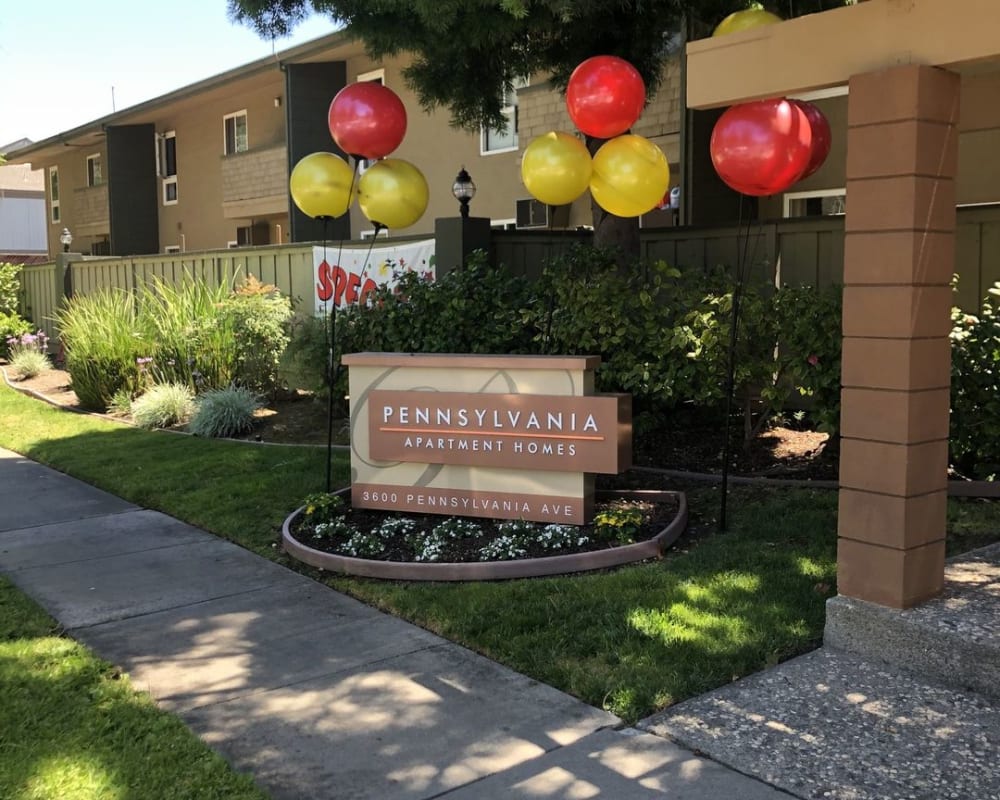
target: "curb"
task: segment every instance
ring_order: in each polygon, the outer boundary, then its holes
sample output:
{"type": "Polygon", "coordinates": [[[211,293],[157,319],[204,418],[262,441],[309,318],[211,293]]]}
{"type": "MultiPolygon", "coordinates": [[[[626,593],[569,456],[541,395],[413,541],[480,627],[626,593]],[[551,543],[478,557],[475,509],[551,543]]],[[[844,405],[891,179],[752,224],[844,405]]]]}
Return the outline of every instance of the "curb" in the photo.
{"type": "Polygon", "coordinates": [[[286,518],[282,526],[282,547],[290,556],[306,564],[331,572],[363,577],[407,581],[481,581],[550,576],[603,569],[661,557],[664,551],[677,540],[687,526],[688,514],[686,494],[674,491],[627,491],[623,492],[597,492],[598,496],[655,499],[677,498],[678,513],[668,526],[650,539],[637,543],[588,552],[506,561],[448,563],[394,562],[344,556],[317,550],[297,540],[290,531],[290,526],[303,510],[304,506],[297,509],[286,518]]]}

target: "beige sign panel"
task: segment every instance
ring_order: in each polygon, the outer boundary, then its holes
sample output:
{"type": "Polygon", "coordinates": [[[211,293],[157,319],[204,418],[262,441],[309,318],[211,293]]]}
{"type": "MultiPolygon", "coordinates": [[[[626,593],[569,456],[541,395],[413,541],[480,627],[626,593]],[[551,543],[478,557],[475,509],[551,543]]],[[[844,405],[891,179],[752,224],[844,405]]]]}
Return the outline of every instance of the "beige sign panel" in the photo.
{"type": "MultiPolygon", "coordinates": [[[[387,401],[425,400],[428,407],[451,395],[463,397],[467,416],[476,421],[475,410],[488,410],[481,418],[485,426],[489,410],[514,412],[517,426],[527,427],[527,410],[562,412],[563,435],[575,408],[577,428],[598,426],[598,435],[606,437],[607,459],[624,470],[630,462],[631,434],[629,398],[594,395],[593,373],[600,360],[594,356],[508,356],[436,354],[356,353],[342,358],[350,373],[352,502],[359,507],[407,510],[416,512],[582,524],[592,516],[593,474],[580,468],[566,455],[570,441],[563,440],[563,457],[552,447],[549,452],[523,453],[523,463],[513,466],[490,460],[454,464],[452,456],[461,451],[457,445],[446,460],[403,460],[398,452],[380,450],[380,437],[401,431],[380,431],[387,401]],[[593,424],[586,421],[587,412],[595,414],[593,424]]],[[[466,441],[470,453],[475,438],[482,456],[484,435],[478,431],[466,441]]],[[[533,436],[531,448],[523,444],[521,451],[555,441],[533,436]]],[[[434,414],[432,428],[444,427],[448,416],[434,414]]],[[[410,426],[417,418],[416,412],[406,411],[406,422],[391,427],[410,426]]],[[[492,437],[504,441],[503,450],[518,437],[492,437]]],[[[457,406],[452,411],[452,425],[460,421],[457,406]]],[[[576,430],[573,435],[593,435],[590,430],[576,430]]],[[[503,433],[520,432],[512,427],[503,433]]],[[[435,439],[446,436],[435,431],[435,439]]]]}
{"type": "Polygon", "coordinates": [[[537,395],[375,390],[369,396],[369,445],[371,457],[382,460],[499,467],[510,469],[557,470],[616,474],[631,465],[631,396],[624,395],[566,397],[537,395]]]}

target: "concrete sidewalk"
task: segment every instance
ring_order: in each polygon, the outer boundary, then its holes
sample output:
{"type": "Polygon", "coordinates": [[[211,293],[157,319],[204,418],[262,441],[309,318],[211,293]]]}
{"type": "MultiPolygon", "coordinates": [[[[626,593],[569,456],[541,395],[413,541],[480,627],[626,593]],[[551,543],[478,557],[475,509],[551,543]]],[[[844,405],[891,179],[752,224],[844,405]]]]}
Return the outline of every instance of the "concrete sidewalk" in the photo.
{"type": "Polygon", "coordinates": [[[788,795],[654,735],[623,728],[619,719],[391,616],[385,615],[238,547],[160,513],[139,508],[8,451],[0,450],[0,570],[62,622],[69,634],[130,673],[135,685],[146,689],[239,770],[249,772],[274,798],[343,798],[347,800],[409,798],[638,798],[775,800],[788,795]]]}

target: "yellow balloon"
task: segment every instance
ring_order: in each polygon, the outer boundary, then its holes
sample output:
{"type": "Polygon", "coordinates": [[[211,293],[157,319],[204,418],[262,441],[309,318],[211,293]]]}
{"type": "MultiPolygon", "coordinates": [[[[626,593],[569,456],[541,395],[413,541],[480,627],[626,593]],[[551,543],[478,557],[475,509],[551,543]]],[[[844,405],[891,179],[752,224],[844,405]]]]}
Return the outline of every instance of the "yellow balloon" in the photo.
{"type": "Polygon", "coordinates": [[[559,205],[571,203],[585,192],[589,184],[592,172],[592,159],[584,143],[572,134],[552,131],[536,138],[526,147],[522,160],[521,172],[524,185],[534,198],[549,205],[559,205]]]}
{"type": "Polygon", "coordinates": [[[406,161],[399,159],[384,159],[377,162],[362,175],[359,184],[358,195],[360,208],[368,219],[392,229],[405,228],[415,223],[423,214],[428,204],[429,192],[426,180],[418,168],[406,161]]]}
{"type": "Polygon", "coordinates": [[[330,217],[335,218],[344,214],[350,206],[354,196],[354,171],[343,158],[331,153],[315,152],[304,157],[294,166],[289,179],[290,193],[295,204],[303,213],[312,218],[330,217]]]}
{"type": "Polygon", "coordinates": [[[667,160],[660,148],[644,137],[633,135],[623,135],[607,141],[593,157],[593,173],[590,183],[590,189],[594,199],[601,208],[616,216],[623,217],[637,217],[650,211],[660,204],[669,186],[670,172],[667,160]]]}
{"type": "Polygon", "coordinates": [[[732,13],[720,22],[713,32],[713,37],[725,35],[765,25],[775,24],[783,21],[781,17],[762,9],[748,9],[732,13]]]}

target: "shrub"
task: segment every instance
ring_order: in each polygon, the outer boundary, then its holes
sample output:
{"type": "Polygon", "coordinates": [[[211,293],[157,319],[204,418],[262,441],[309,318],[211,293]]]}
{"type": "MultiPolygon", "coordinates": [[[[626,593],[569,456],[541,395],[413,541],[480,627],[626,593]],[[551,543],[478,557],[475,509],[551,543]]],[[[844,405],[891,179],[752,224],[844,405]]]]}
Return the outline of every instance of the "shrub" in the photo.
{"type": "Polygon", "coordinates": [[[0,356],[9,358],[10,352],[9,340],[14,339],[18,339],[25,334],[30,333],[31,327],[30,323],[22,318],[16,313],[8,313],[0,310],[0,356]]]}
{"type": "Polygon", "coordinates": [[[329,340],[329,318],[325,315],[293,319],[289,327],[289,342],[281,358],[279,369],[279,377],[288,385],[320,393],[326,392],[328,378],[327,371],[329,340]]]}
{"type": "Polygon", "coordinates": [[[30,379],[47,370],[51,369],[52,365],[47,355],[35,349],[19,349],[11,354],[10,363],[14,370],[19,374],[22,379],[30,379]]]}
{"type": "Polygon", "coordinates": [[[291,302],[273,286],[261,284],[252,277],[226,301],[222,309],[234,336],[234,378],[236,383],[261,394],[273,396],[278,386],[279,367],[282,355],[289,343],[289,326],[292,315],[291,302]]]}
{"type": "Polygon", "coordinates": [[[57,311],[55,315],[65,353],[65,366],[71,377],[71,386],[84,408],[105,411],[117,393],[123,390],[133,397],[140,393],[146,382],[137,360],[148,355],[148,348],[137,323],[136,301],[131,293],[118,289],[111,289],[73,297],[66,306],[57,311]]]}
{"type": "MultiPolygon", "coordinates": [[[[600,391],[630,391],[639,408],[673,408],[683,403],[714,405],[724,398],[728,361],[733,281],[725,269],[680,271],[660,261],[619,271],[610,254],[590,248],[577,248],[548,264],[539,282],[533,304],[523,313],[524,324],[532,329],[540,353],[599,354],[603,359],[596,376],[600,391]]],[[[736,387],[742,395],[768,375],[765,365],[773,345],[762,296],[752,284],[743,291],[741,336],[738,341],[736,387]]]]}
{"type": "Polygon", "coordinates": [[[188,426],[189,431],[199,436],[208,437],[227,437],[251,431],[255,422],[255,412],[262,406],[258,396],[247,388],[232,386],[222,389],[209,390],[196,397],[194,413],[188,426]]]}
{"type": "Polygon", "coordinates": [[[16,315],[19,306],[18,299],[20,288],[19,274],[22,269],[22,265],[4,262],[0,262],[0,315],[16,315]]]}
{"type": "Polygon", "coordinates": [[[776,379],[763,389],[762,394],[771,412],[779,412],[787,405],[789,396],[794,393],[809,400],[809,413],[819,430],[835,435],[839,429],[841,384],[842,316],[842,288],[838,286],[819,288],[807,286],[785,287],[776,292],[771,304],[771,308],[779,338],[775,369],[776,379]]]}
{"type": "Polygon", "coordinates": [[[235,377],[235,334],[230,320],[223,310],[231,292],[227,285],[211,286],[204,281],[189,277],[175,285],[161,280],[154,281],[152,288],[141,292],[136,310],[136,325],[140,337],[149,344],[142,356],[152,359],[149,368],[160,383],[184,383],[194,391],[229,386],[235,377]]]}
{"type": "MultiPolygon", "coordinates": [[[[495,268],[489,265],[484,254],[480,252],[473,255],[463,269],[448,272],[434,282],[413,271],[403,271],[395,288],[381,287],[368,295],[366,303],[337,311],[335,346],[337,360],[345,353],[361,351],[456,353],[522,353],[534,351],[530,331],[525,328],[521,314],[531,295],[531,285],[524,279],[513,276],[503,267],[495,268]]],[[[346,394],[346,378],[341,370],[336,394],[346,394]]]]}
{"type": "Polygon", "coordinates": [[[976,477],[987,477],[1000,472],[1000,311],[996,305],[1000,296],[1000,281],[990,288],[978,315],[968,314],[956,308],[952,311],[953,326],[950,337],[952,346],[950,444],[952,461],[964,474],[976,477]]]}
{"type": "Polygon", "coordinates": [[[194,394],[186,384],[173,383],[155,385],[132,402],[131,411],[134,422],[140,427],[147,429],[164,428],[184,423],[190,418],[194,409],[194,394]]]}

